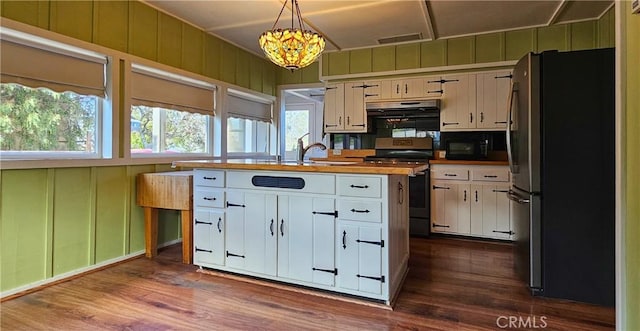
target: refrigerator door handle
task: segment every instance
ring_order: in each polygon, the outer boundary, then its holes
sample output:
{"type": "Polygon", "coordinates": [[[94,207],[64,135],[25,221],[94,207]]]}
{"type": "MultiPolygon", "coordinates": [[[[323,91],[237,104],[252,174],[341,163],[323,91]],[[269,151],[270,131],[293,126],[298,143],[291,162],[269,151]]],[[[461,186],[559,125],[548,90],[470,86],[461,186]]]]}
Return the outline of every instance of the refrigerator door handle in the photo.
{"type": "Polygon", "coordinates": [[[511,138],[512,127],[512,122],[513,114],[512,116],[513,108],[514,94],[517,94],[518,89],[517,82],[512,82],[508,100],[509,105],[508,108],[508,116],[506,126],[506,143],[508,160],[511,173],[516,173],[515,168],[513,161],[512,143],[511,138]]]}
{"type": "Polygon", "coordinates": [[[525,198],[523,198],[517,195],[517,193],[511,190],[510,189],[507,193],[507,198],[510,200],[520,204],[525,204],[530,202],[530,200],[525,198]]]}

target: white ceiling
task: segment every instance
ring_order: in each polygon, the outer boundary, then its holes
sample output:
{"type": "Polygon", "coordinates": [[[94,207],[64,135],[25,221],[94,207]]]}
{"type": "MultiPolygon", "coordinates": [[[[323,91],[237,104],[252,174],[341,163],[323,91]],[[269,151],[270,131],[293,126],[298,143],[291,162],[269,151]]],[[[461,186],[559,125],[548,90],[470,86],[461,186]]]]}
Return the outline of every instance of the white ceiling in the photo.
{"type": "MultiPolygon", "coordinates": [[[[613,4],[613,0],[598,1],[588,0],[540,0],[534,1],[520,0],[486,1],[428,0],[298,0],[303,19],[306,25],[325,36],[327,40],[326,51],[342,50],[377,46],[379,39],[415,34],[419,34],[420,40],[433,40],[475,34],[565,23],[598,18],[613,4]]],[[[271,29],[285,0],[145,0],[147,4],[204,30],[218,37],[262,57],[258,42],[259,35],[266,30],[271,29]]],[[[291,27],[291,1],[289,1],[276,27],[291,27]]]]}

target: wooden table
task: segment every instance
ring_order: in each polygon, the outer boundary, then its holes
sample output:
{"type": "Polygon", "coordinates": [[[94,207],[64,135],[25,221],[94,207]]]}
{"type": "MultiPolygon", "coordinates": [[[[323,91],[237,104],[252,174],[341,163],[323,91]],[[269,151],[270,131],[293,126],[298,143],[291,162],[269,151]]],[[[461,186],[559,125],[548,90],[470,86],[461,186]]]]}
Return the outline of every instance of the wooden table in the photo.
{"type": "Polygon", "coordinates": [[[192,235],[192,223],[193,211],[192,206],[193,188],[193,171],[175,171],[173,172],[145,173],[137,175],[137,204],[144,208],[145,231],[145,254],[148,258],[152,258],[157,255],[158,217],[158,209],[181,210],[182,247],[183,263],[188,264],[192,264],[192,235]]]}

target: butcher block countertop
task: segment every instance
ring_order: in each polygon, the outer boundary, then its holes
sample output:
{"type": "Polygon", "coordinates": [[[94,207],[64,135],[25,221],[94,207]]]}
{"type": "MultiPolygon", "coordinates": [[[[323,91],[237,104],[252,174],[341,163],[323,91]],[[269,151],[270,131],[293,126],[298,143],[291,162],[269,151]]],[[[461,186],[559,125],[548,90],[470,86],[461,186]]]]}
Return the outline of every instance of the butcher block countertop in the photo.
{"type": "Polygon", "coordinates": [[[507,166],[509,165],[508,161],[496,160],[489,160],[483,161],[477,160],[456,160],[438,159],[433,160],[429,160],[429,164],[436,165],[482,165],[503,166],[507,166]]]}
{"type": "Polygon", "coordinates": [[[306,172],[339,173],[364,174],[401,175],[413,176],[428,169],[428,165],[392,165],[372,164],[360,162],[345,164],[306,161],[302,164],[298,164],[294,161],[255,160],[249,159],[233,159],[231,160],[202,160],[174,161],[171,167],[192,168],[227,169],[244,170],[283,171],[306,172]]]}

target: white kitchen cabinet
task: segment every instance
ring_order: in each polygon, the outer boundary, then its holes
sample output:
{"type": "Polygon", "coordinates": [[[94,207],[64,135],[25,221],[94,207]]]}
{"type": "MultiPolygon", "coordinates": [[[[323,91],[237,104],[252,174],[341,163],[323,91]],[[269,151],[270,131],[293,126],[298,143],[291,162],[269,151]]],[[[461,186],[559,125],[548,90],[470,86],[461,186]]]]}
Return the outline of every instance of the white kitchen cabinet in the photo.
{"type": "Polygon", "coordinates": [[[362,82],[349,82],[344,84],[345,95],[344,100],[344,122],[343,131],[348,132],[367,132],[367,123],[365,105],[365,89],[366,85],[362,82]]]}
{"type": "Polygon", "coordinates": [[[344,130],[345,94],[344,83],[336,83],[332,84],[328,84],[325,88],[324,103],[324,109],[323,113],[324,119],[324,132],[340,132],[344,130]]]}
{"type": "Polygon", "coordinates": [[[431,174],[432,181],[431,194],[431,231],[437,233],[448,233],[460,235],[498,239],[511,239],[510,213],[510,202],[507,198],[506,193],[509,188],[509,177],[508,166],[480,166],[432,165],[431,174]]]}
{"type": "Polygon", "coordinates": [[[510,90],[512,76],[510,71],[498,71],[494,72],[481,73],[477,74],[477,109],[476,111],[478,119],[476,128],[480,129],[491,130],[502,130],[506,128],[508,107],[508,101],[510,90]]]}
{"type": "Polygon", "coordinates": [[[205,264],[224,265],[225,251],[224,231],[225,223],[225,216],[223,211],[206,208],[197,208],[194,211],[194,225],[193,229],[194,251],[194,264],[199,265],[205,264]]]}
{"type": "Polygon", "coordinates": [[[340,270],[337,287],[376,294],[381,294],[383,289],[383,284],[387,281],[382,269],[382,254],[385,243],[383,239],[380,226],[369,226],[354,222],[340,222],[336,235],[337,240],[336,253],[338,270],[340,270]]]}
{"type": "Polygon", "coordinates": [[[476,128],[476,124],[478,120],[476,113],[476,74],[458,74],[460,75],[443,76],[442,81],[442,88],[443,92],[441,104],[441,131],[454,131],[464,129],[476,128]]]}
{"type": "Polygon", "coordinates": [[[225,243],[226,227],[224,207],[225,197],[224,193],[225,179],[225,172],[217,170],[201,170],[199,169],[194,171],[194,190],[193,205],[194,209],[193,220],[193,252],[194,264],[204,266],[224,266],[225,262],[225,243]]]}
{"type": "Polygon", "coordinates": [[[301,196],[279,195],[277,204],[279,221],[277,231],[279,235],[278,240],[278,277],[333,286],[336,273],[334,255],[335,204],[334,199],[301,196]]]}
{"type": "Polygon", "coordinates": [[[271,193],[252,193],[235,190],[228,190],[227,195],[227,213],[226,250],[225,254],[227,267],[244,270],[261,274],[275,275],[277,263],[277,238],[275,234],[275,221],[277,217],[277,204],[276,195],[271,193]]]}
{"type": "Polygon", "coordinates": [[[398,99],[402,98],[406,99],[417,98],[422,98],[426,97],[425,84],[425,77],[415,77],[417,78],[412,78],[392,79],[390,84],[383,84],[383,95],[388,96],[392,99],[398,99]]]}

